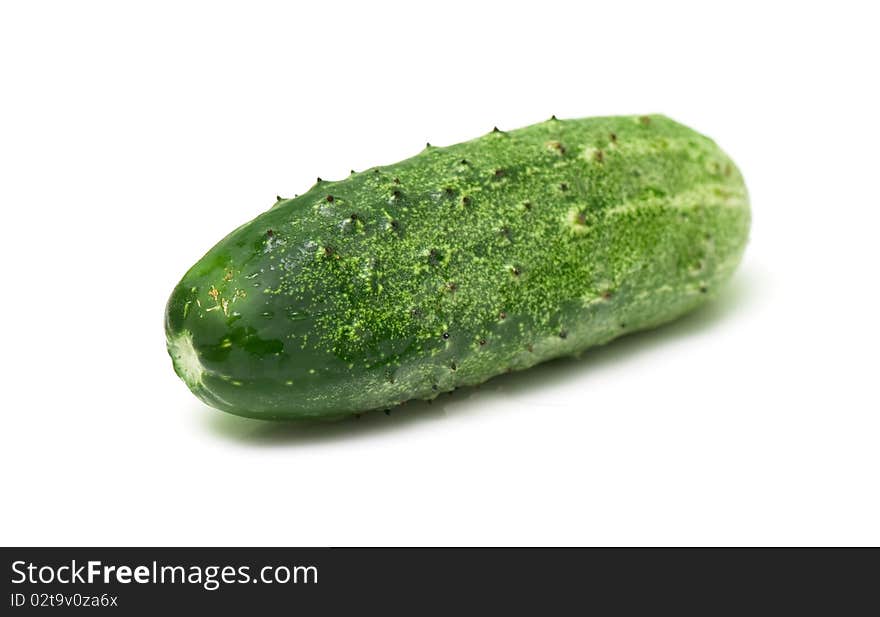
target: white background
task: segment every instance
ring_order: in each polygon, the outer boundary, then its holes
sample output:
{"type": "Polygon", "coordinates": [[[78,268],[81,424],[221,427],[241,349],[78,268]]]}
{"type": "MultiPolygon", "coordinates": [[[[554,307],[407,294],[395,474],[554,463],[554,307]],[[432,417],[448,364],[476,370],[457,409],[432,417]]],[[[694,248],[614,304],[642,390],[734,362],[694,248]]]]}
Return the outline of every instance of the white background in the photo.
{"type": "Polygon", "coordinates": [[[0,544],[128,545],[597,544],[880,544],[880,406],[878,402],[878,240],[880,185],[877,18],[857,3],[668,3],[452,2],[391,4],[375,1],[355,3],[4,3],[0,13],[0,202],[2,209],[2,391],[0,544]],[[428,141],[446,146],[487,132],[563,116],[665,113],[713,137],[740,165],[752,195],[753,229],[745,260],[729,286],[714,304],[667,327],[437,400],[347,422],[311,427],[269,424],[229,416],[202,405],[173,374],[161,322],[166,298],[183,272],[226,232],[272,205],[276,196],[304,192],[318,175],[327,178],[412,156],[428,141]]]}

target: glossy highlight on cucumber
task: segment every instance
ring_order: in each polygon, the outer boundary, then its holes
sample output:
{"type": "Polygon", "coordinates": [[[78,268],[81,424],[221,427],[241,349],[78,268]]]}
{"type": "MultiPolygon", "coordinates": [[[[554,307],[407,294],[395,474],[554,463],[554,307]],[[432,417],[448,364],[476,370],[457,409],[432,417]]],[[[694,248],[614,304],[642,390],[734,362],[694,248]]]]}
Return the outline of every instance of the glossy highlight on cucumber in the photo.
{"type": "Polygon", "coordinates": [[[293,199],[279,199],[270,209],[227,235],[186,273],[168,300],[165,318],[167,345],[176,373],[203,402],[233,414],[266,419],[331,418],[391,407],[411,399],[425,399],[560,356],[573,355],[617,337],[668,322],[706,302],[733,273],[745,249],[750,223],[749,198],[739,169],[710,139],[665,117],[653,115],[546,121],[513,131],[494,130],[475,140],[447,147],[428,146],[420,154],[396,164],[371,168],[337,181],[318,181],[309,191],[293,199]]]}

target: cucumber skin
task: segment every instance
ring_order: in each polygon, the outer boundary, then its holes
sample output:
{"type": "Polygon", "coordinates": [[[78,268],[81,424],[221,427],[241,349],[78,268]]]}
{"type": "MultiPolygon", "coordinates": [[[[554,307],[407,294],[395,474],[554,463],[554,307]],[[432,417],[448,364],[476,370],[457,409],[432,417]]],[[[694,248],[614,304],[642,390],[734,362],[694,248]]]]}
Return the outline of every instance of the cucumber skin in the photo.
{"type": "Polygon", "coordinates": [[[478,139],[444,148],[428,146],[421,154],[396,164],[356,173],[342,181],[321,181],[296,199],[280,199],[272,208],[224,238],[187,272],[168,300],[165,318],[166,338],[176,372],[203,402],[233,414],[266,419],[327,418],[391,407],[411,399],[429,399],[460,386],[478,384],[498,374],[523,369],[555,357],[573,355],[621,335],[665,323],[703,304],[735,270],[746,244],[750,221],[748,196],[740,171],[710,139],[665,117],[655,115],[548,121],[509,132],[496,130],[478,139]]]}

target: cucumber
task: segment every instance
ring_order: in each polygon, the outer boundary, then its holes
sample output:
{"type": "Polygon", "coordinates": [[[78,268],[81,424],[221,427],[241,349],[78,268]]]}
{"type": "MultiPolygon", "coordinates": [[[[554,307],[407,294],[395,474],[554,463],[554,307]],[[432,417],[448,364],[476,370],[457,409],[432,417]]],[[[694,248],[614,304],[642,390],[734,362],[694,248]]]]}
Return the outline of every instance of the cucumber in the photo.
{"type": "Polygon", "coordinates": [[[175,371],[203,402],[227,412],[264,419],[327,418],[392,407],[410,399],[424,399],[560,356],[573,355],[622,335],[670,321],[704,303],[732,273],[741,259],[750,226],[749,202],[742,176],[734,164],[711,140],[661,115],[547,121],[509,132],[496,129],[478,139],[448,147],[427,146],[423,152],[397,164],[369,169],[339,181],[319,180],[305,195],[279,200],[270,209],[225,237],[186,273],[168,300],[165,318],[167,344],[175,371]]]}

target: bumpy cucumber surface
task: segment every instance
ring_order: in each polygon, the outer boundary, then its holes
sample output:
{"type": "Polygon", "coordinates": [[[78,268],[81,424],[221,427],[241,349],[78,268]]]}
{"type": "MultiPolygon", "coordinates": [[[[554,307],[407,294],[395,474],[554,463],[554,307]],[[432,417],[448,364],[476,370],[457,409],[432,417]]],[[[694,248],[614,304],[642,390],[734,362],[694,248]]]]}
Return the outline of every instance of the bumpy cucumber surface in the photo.
{"type": "Polygon", "coordinates": [[[177,373],[203,402],[234,414],[270,419],[332,417],[394,406],[409,399],[429,399],[460,386],[478,384],[498,374],[526,368],[554,357],[575,354],[624,334],[665,323],[704,303],[733,272],[744,250],[750,222],[748,195],[738,168],[711,140],[665,117],[655,115],[548,121],[510,132],[496,130],[478,139],[448,147],[431,147],[399,163],[355,173],[342,181],[320,181],[301,197],[279,200],[272,208],[224,238],[184,275],[167,304],[165,323],[168,349],[177,373]]]}

